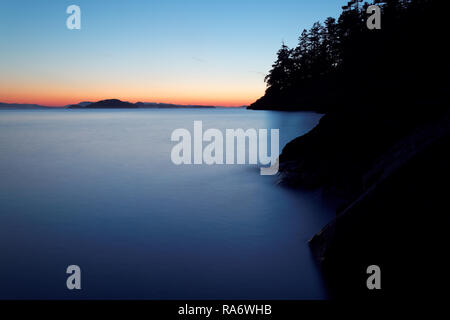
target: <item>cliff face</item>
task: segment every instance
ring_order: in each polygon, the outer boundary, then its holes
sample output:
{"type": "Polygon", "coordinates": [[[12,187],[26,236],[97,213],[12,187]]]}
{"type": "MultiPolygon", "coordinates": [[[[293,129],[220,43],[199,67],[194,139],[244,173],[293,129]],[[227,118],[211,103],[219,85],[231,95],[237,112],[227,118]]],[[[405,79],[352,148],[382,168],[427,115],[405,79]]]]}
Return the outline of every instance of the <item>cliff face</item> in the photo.
{"type": "Polygon", "coordinates": [[[282,152],[281,161],[282,182],[288,185],[313,188],[323,187],[325,192],[336,194],[341,198],[343,204],[335,219],[309,241],[314,254],[322,266],[333,296],[343,298],[356,298],[414,293],[418,290],[432,290],[434,284],[441,283],[446,266],[440,258],[445,249],[445,237],[450,205],[447,200],[450,156],[448,151],[450,146],[450,112],[444,109],[425,117],[424,112],[412,112],[408,115],[379,113],[327,115],[312,132],[291,142],[282,152]],[[366,287],[366,268],[372,264],[379,265],[384,273],[384,292],[369,292],[366,287]],[[405,290],[412,287],[413,291],[405,290]]]}
{"type": "Polygon", "coordinates": [[[422,127],[426,127],[421,134],[430,135],[440,135],[441,133],[433,131],[434,123],[446,121],[446,108],[435,108],[433,113],[415,110],[380,111],[376,109],[361,111],[356,110],[338,113],[331,113],[324,116],[318,126],[309,133],[290,142],[284,149],[280,157],[281,183],[294,187],[313,188],[324,188],[325,193],[331,193],[338,196],[347,201],[352,201],[370,187],[377,180],[376,174],[388,164],[379,162],[394,155],[394,152],[401,152],[401,144],[414,144],[408,148],[418,148],[427,141],[420,140],[417,136],[422,127]],[[380,168],[376,170],[377,161],[380,168]]]}

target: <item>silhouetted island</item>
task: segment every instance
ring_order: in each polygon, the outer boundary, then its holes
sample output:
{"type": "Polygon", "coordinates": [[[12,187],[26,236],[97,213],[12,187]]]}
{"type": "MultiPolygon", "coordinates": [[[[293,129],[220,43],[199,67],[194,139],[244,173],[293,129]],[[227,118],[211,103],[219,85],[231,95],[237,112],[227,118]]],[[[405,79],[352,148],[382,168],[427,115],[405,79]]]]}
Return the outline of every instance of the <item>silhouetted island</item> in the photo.
{"type": "Polygon", "coordinates": [[[78,108],[87,109],[102,109],[106,108],[111,109],[122,108],[126,109],[133,108],[137,108],[139,107],[135,104],[131,103],[122,101],[117,99],[110,99],[106,100],[102,100],[97,102],[84,105],[73,105],[68,107],[72,109],[78,108]]]}
{"type": "Polygon", "coordinates": [[[203,109],[217,108],[213,106],[185,105],[181,105],[158,103],[146,103],[142,102],[132,103],[123,101],[116,99],[108,99],[106,100],[102,100],[94,103],[90,102],[84,102],[79,104],[67,106],[67,108],[72,109],[126,109],[149,108],[177,109],[186,108],[205,108],[203,109]]]}
{"type": "Polygon", "coordinates": [[[382,30],[369,30],[366,26],[368,4],[357,0],[351,0],[338,20],[329,17],[324,24],[315,23],[312,29],[302,33],[298,47],[291,49],[284,44],[278,53],[278,58],[266,79],[268,87],[265,95],[248,108],[259,110],[313,110],[325,113],[318,126],[307,134],[294,140],[285,147],[280,157],[280,178],[282,184],[296,188],[322,190],[324,196],[340,200],[337,218],[311,239],[311,248],[325,275],[332,295],[339,298],[388,297],[392,298],[413,296],[419,292],[436,292],[437,287],[447,287],[448,279],[444,276],[450,265],[440,258],[446,250],[450,205],[447,199],[450,176],[450,106],[448,94],[450,87],[450,68],[447,44],[447,2],[435,0],[407,0],[374,1],[382,8],[382,30]],[[367,269],[371,265],[379,265],[383,273],[383,291],[369,291],[366,285],[367,269]]]}

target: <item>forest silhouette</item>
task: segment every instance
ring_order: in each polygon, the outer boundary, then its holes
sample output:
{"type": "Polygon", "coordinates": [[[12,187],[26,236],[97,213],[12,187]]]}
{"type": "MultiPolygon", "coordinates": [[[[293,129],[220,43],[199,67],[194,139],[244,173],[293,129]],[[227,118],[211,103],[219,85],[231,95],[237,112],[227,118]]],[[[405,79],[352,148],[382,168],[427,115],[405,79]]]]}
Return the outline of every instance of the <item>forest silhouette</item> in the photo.
{"type": "Polygon", "coordinates": [[[300,34],[298,47],[290,48],[283,43],[277,55],[277,59],[265,79],[267,86],[266,94],[250,106],[250,109],[267,109],[332,111],[363,105],[375,105],[379,108],[395,105],[399,107],[410,104],[432,103],[442,98],[449,82],[448,52],[445,41],[447,37],[446,1],[424,0],[376,0],[372,3],[381,7],[381,29],[370,30],[367,25],[369,3],[362,3],[362,0],[352,0],[345,6],[339,18],[328,18],[322,23],[316,21],[310,30],[305,30],[300,34]]]}
{"type": "Polygon", "coordinates": [[[311,29],[302,33],[297,47],[292,49],[283,44],[272,69],[266,77],[267,93],[252,105],[251,109],[297,110],[314,110],[326,113],[314,129],[286,145],[280,157],[281,184],[297,188],[320,190],[325,197],[338,198],[341,204],[336,213],[336,218],[310,240],[312,251],[324,273],[332,298],[381,298],[412,297],[418,292],[437,292],[438,286],[447,287],[449,281],[442,277],[450,266],[439,257],[446,249],[450,204],[447,199],[450,177],[449,156],[450,140],[449,79],[447,1],[433,0],[402,0],[374,1],[381,9],[381,30],[371,30],[366,26],[368,4],[357,0],[351,0],[338,19],[329,18],[323,23],[315,23],[311,29]],[[383,290],[367,291],[365,270],[372,264],[380,265],[383,272],[383,290]],[[409,261],[414,261],[414,267],[404,269],[409,261]]]}

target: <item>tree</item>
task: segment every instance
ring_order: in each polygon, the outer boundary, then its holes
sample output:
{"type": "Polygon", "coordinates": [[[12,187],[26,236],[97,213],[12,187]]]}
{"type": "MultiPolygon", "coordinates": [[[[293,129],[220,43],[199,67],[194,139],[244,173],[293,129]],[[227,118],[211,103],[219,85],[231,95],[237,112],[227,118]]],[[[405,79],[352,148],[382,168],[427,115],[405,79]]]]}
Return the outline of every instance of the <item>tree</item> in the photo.
{"type": "Polygon", "coordinates": [[[447,13],[445,1],[433,0],[373,0],[373,4],[380,5],[382,12],[383,26],[381,30],[374,31],[368,29],[366,24],[368,3],[361,4],[362,0],[351,0],[344,8],[338,19],[328,18],[322,24],[316,21],[310,30],[303,30],[299,38],[298,45],[292,50],[283,43],[277,54],[277,58],[265,80],[267,84],[266,95],[255,103],[258,108],[277,106],[287,108],[294,106],[309,108],[313,105],[328,104],[357,105],[376,89],[379,101],[394,101],[391,97],[396,96],[400,100],[409,98],[413,103],[418,95],[429,99],[425,92],[434,92],[439,87],[445,92],[444,85],[449,82],[449,68],[448,51],[445,46],[447,13]],[[427,38],[426,44],[419,41],[427,38]],[[401,92],[410,92],[407,96],[401,92]]]}
{"type": "Polygon", "coordinates": [[[272,68],[268,75],[265,78],[268,87],[275,87],[279,90],[283,90],[287,85],[291,76],[293,69],[293,62],[291,58],[292,50],[283,42],[281,47],[277,54],[277,58],[276,62],[272,66],[272,68]]]}
{"type": "Polygon", "coordinates": [[[340,55],[339,48],[340,41],[338,31],[338,26],[335,19],[330,17],[326,19],[325,23],[323,41],[323,48],[325,52],[326,58],[327,67],[333,70],[337,68],[341,64],[341,59],[340,55]]]}

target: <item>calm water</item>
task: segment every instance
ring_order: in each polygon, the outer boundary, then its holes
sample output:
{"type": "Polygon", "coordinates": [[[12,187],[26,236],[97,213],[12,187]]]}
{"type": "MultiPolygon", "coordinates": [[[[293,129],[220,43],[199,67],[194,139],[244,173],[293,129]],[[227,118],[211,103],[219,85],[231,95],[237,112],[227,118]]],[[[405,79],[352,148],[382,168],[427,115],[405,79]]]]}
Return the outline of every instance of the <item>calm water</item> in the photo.
{"type": "Polygon", "coordinates": [[[179,128],[193,129],[193,120],[202,120],[205,128],[279,128],[281,145],[310,130],[321,118],[315,113],[285,113],[239,110],[141,110],[125,111],[63,110],[38,111],[0,111],[0,298],[113,299],[319,299],[328,297],[306,241],[327,223],[333,214],[317,195],[290,191],[276,185],[276,177],[262,177],[257,166],[174,166],[169,158],[174,143],[170,141],[172,130],[179,128]],[[66,289],[66,267],[74,263],[82,268],[82,290],[74,293],[66,289]]]}

